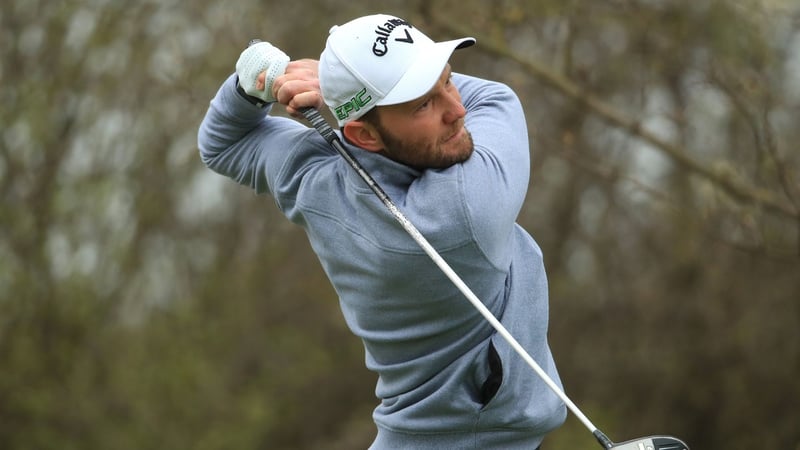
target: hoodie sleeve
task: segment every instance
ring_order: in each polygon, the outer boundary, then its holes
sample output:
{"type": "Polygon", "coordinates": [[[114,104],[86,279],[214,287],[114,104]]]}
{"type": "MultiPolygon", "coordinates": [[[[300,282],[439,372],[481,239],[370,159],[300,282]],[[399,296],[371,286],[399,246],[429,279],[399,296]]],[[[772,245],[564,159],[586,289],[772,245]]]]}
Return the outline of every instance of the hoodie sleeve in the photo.
{"type": "Polygon", "coordinates": [[[314,130],[294,120],[270,115],[272,104],[262,109],[250,103],[236,91],[236,75],[231,75],[222,85],[212,100],[198,131],[198,147],[202,162],[214,171],[230,178],[238,183],[251,188],[258,194],[271,194],[284,212],[290,208],[305,174],[316,156],[323,157],[330,153],[321,139],[315,139],[314,130]]]}
{"type": "Polygon", "coordinates": [[[511,235],[527,192],[530,174],[530,152],[526,121],[520,101],[514,92],[506,85],[461,75],[456,79],[466,111],[465,126],[472,136],[474,143],[474,152],[471,158],[458,166],[459,192],[464,205],[466,217],[476,242],[492,263],[499,267],[507,266],[510,260],[510,249],[511,235]]]}

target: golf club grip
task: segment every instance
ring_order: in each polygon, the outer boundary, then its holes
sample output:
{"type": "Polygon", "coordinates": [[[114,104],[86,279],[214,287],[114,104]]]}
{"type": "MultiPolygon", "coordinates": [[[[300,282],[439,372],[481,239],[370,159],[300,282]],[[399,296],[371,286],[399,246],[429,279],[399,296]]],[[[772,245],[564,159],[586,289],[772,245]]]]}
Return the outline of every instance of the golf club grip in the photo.
{"type": "Polygon", "coordinates": [[[323,138],[328,142],[331,147],[339,153],[348,164],[359,176],[387,208],[398,221],[408,230],[414,227],[399,210],[388,195],[363,167],[348,149],[345,148],[338,136],[333,130],[316,108],[308,107],[301,109],[301,112],[323,138]]]}
{"type": "Polygon", "coordinates": [[[318,110],[312,107],[308,107],[301,109],[301,113],[322,136],[329,144],[333,144],[339,138],[318,110]]]}

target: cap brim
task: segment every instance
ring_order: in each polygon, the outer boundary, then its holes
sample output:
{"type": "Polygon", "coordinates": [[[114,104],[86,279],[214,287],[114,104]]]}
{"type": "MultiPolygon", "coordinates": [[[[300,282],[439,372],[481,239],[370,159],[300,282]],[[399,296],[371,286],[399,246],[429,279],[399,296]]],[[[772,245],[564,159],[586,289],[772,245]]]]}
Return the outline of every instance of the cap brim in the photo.
{"type": "Polygon", "coordinates": [[[384,98],[375,104],[381,106],[403,103],[414,100],[423,96],[432,88],[440,77],[454,50],[471,46],[476,42],[474,38],[469,37],[454,40],[435,43],[421,53],[420,57],[410,66],[406,72],[384,98]]]}

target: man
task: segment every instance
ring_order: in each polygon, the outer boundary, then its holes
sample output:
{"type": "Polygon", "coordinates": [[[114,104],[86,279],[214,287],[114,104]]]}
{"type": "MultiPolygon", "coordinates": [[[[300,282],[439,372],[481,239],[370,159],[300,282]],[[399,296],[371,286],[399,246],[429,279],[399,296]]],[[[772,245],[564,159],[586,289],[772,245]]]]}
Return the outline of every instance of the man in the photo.
{"type": "Polygon", "coordinates": [[[332,28],[320,60],[290,61],[268,43],[255,44],[241,54],[235,73],[226,80],[214,98],[198,133],[202,160],[214,170],[275,199],[287,218],[303,227],[339,297],[341,309],[349,328],[364,341],[367,367],[378,374],[376,393],[381,401],[372,415],[379,431],[371,448],[436,449],[537,449],[546,433],[563,423],[567,411],[561,402],[428,258],[347,163],[314,130],[294,120],[268,115],[274,101],[283,104],[296,117],[302,108],[328,106],[337,118],[341,135],[359,162],[494,314],[554,380],[559,380],[547,341],[548,305],[547,284],[540,247],[515,221],[523,203],[529,178],[529,152],[526,124],[519,100],[507,86],[451,72],[448,62],[453,51],[474,44],[472,37],[436,44],[405,20],[385,15],[371,15],[332,28]]]}

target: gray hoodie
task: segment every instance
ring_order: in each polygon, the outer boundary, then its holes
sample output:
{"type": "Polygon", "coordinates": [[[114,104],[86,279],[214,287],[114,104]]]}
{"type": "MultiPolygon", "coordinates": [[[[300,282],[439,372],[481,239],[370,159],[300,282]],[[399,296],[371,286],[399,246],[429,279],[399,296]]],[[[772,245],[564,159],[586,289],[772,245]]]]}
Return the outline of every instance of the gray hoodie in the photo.
{"type": "MultiPolygon", "coordinates": [[[[292,120],[268,115],[270,106],[263,110],[247,102],[235,91],[235,76],[231,76],[218,91],[201,125],[198,138],[201,157],[206,166],[260,193],[271,195],[287,218],[302,227],[337,293],[346,325],[364,342],[367,367],[379,375],[375,393],[381,402],[372,414],[379,431],[372,448],[536,449],[546,433],[563,423],[567,411],[560,401],[423,252],[357,174],[314,130],[292,120]],[[503,382],[488,398],[482,394],[491,372],[503,382]],[[499,366],[490,367],[490,354],[499,356],[499,366]]],[[[442,170],[417,170],[352,146],[348,147],[368,172],[489,309],[553,379],[560,384],[547,340],[548,290],[541,250],[532,237],[515,222],[527,190],[530,172],[529,146],[524,115],[518,97],[505,85],[459,74],[452,74],[466,110],[465,125],[472,135],[476,148],[469,160],[442,170]]]]}

